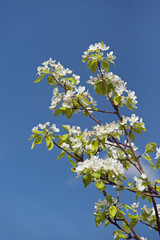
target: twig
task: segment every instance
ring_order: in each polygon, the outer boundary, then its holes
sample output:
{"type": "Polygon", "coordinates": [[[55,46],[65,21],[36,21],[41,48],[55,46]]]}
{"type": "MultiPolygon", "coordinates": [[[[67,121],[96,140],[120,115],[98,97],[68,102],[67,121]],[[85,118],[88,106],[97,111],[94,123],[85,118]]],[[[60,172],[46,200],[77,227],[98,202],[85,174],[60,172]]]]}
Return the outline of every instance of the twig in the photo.
{"type": "Polygon", "coordinates": [[[152,226],[144,222],[140,219],[139,221],[143,224],[150,227],[150,228],[154,229],[158,231],[158,228],[152,226]]]}
{"type": "Polygon", "coordinates": [[[78,158],[70,153],[66,150],[60,146],[55,142],[53,141],[54,144],[60,149],[64,151],[73,158],[77,159],[78,162],[82,162],[83,159],[79,158],[81,157],[78,158]]]}

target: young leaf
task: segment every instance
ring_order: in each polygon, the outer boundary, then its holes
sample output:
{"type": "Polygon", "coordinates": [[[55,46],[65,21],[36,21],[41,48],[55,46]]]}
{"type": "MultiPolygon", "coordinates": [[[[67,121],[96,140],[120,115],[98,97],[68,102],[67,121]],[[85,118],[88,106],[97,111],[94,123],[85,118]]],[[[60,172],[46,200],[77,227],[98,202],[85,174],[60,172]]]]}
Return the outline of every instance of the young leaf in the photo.
{"type": "Polygon", "coordinates": [[[112,218],[116,215],[117,210],[115,206],[111,206],[109,209],[109,212],[112,218]]]}
{"type": "Polygon", "coordinates": [[[72,156],[68,155],[69,157],[68,156],[68,160],[75,168],[76,166],[75,162],[72,162],[74,161],[69,158],[72,156]]]}
{"type": "Polygon", "coordinates": [[[52,76],[48,76],[47,79],[48,82],[51,86],[53,83],[53,77],[52,76]]]}
{"type": "Polygon", "coordinates": [[[98,143],[96,139],[95,138],[92,142],[92,150],[94,151],[98,149],[98,143]]]}
{"type": "Polygon", "coordinates": [[[62,125],[63,129],[64,128],[68,133],[71,128],[70,125],[62,125]]]}
{"type": "Polygon", "coordinates": [[[31,149],[33,149],[34,148],[36,144],[35,139],[32,144],[31,149]]]}
{"type": "Polygon", "coordinates": [[[82,59],[82,62],[86,62],[88,59],[88,57],[86,57],[82,59]]]}
{"type": "Polygon", "coordinates": [[[152,161],[149,161],[150,167],[151,165],[153,169],[157,171],[157,169],[152,161]]]}
{"type": "Polygon", "coordinates": [[[90,69],[92,73],[95,73],[98,67],[98,62],[97,61],[93,61],[91,65],[90,64],[90,69]]]}
{"type": "Polygon", "coordinates": [[[65,151],[62,151],[59,156],[58,156],[56,160],[57,160],[57,161],[63,157],[66,153],[65,151]]]}
{"type": "Polygon", "coordinates": [[[34,83],[40,82],[43,78],[45,75],[46,74],[42,74],[38,77],[39,78],[35,80],[34,83]]]}
{"type": "Polygon", "coordinates": [[[91,68],[90,67],[92,63],[92,60],[88,60],[87,64],[87,68],[91,68]]]}
{"type": "Polygon", "coordinates": [[[86,174],[85,176],[84,174],[82,181],[83,179],[84,187],[86,187],[91,183],[92,179],[92,175],[90,174],[86,174]]]}
{"type": "Polygon", "coordinates": [[[92,176],[98,180],[99,178],[100,180],[101,174],[97,172],[93,172],[95,173],[92,173],[92,176]]]}
{"type": "Polygon", "coordinates": [[[54,145],[52,141],[47,145],[48,150],[50,151],[53,147],[54,145]]]}
{"type": "Polygon", "coordinates": [[[110,63],[109,65],[108,61],[104,61],[102,62],[102,66],[108,73],[110,69],[110,63]]]}
{"type": "Polygon", "coordinates": [[[155,143],[150,143],[146,145],[145,148],[145,152],[148,153],[153,153],[155,150],[157,146],[157,144],[155,143]]]}
{"type": "Polygon", "coordinates": [[[128,99],[126,105],[128,108],[129,109],[133,111],[135,111],[133,107],[131,105],[129,101],[128,99]]]}
{"type": "Polygon", "coordinates": [[[150,161],[152,160],[148,154],[146,153],[147,154],[143,157],[147,160],[150,161]]]}
{"type": "Polygon", "coordinates": [[[114,97],[113,100],[115,104],[115,105],[119,105],[121,102],[121,96],[118,95],[114,97]]]}
{"type": "Polygon", "coordinates": [[[71,108],[67,108],[66,115],[69,120],[72,116],[73,110],[72,108],[71,108]]]}
{"type": "Polygon", "coordinates": [[[100,95],[102,92],[104,87],[102,82],[98,82],[95,86],[95,92],[98,94],[96,95],[100,95]]]}
{"type": "Polygon", "coordinates": [[[35,140],[33,141],[31,149],[33,149],[34,148],[36,144],[41,144],[41,143],[43,139],[43,137],[41,136],[37,136],[35,140]]]}
{"type": "Polygon", "coordinates": [[[135,135],[133,131],[132,131],[129,137],[130,137],[130,138],[134,143],[135,141],[135,135]]]}
{"type": "Polygon", "coordinates": [[[59,110],[58,108],[54,113],[54,115],[55,117],[59,115],[61,112],[60,108],[59,110]]]}
{"type": "Polygon", "coordinates": [[[105,186],[103,182],[97,182],[96,184],[96,188],[97,187],[99,191],[101,191],[105,190],[106,187],[105,186]]]}
{"type": "Polygon", "coordinates": [[[53,143],[50,136],[47,136],[46,139],[46,144],[49,151],[53,148],[53,143]]]}
{"type": "Polygon", "coordinates": [[[159,157],[156,164],[156,168],[160,168],[160,159],[159,157]]]}
{"type": "Polygon", "coordinates": [[[133,218],[130,223],[130,227],[132,228],[136,226],[138,222],[138,218],[133,218]]]}

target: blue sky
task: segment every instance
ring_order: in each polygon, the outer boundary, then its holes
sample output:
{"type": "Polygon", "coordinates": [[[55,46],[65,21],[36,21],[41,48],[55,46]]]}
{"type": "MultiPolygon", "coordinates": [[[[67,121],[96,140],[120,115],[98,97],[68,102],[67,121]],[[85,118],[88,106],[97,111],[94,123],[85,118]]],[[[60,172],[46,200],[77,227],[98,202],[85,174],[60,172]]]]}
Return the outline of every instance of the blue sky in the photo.
{"type": "MultiPolygon", "coordinates": [[[[126,81],[129,89],[135,90],[139,104],[135,114],[142,116],[148,130],[141,139],[137,138],[140,153],[142,152],[146,143],[155,141],[160,144],[160,128],[159,124],[160,114],[159,100],[160,86],[160,34],[159,27],[160,17],[159,13],[160,5],[159,0],[129,0],[91,0],[81,1],[61,0],[57,1],[51,0],[40,0],[16,1],[0,0],[0,16],[1,88],[0,100],[1,114],[1,137],[0,166],[0,239],[5,240],[34,240],[93,239],[112,239],[111,227],[107,230],[102,225],[98,230],[94,223],[94,204],[102,195],[92,186],[85,190],[80,179],[76,179],[74,174],[70,170],[70,165],[65,158],[55,162],[56,157],[60,152],[56,149],[48,153],[44,143],[31,151],[31,144],[28,140],[33,126],[49,121],[60,126],[69,121],[61,117],[55,118],[48,108],[52,94],[52,88],[44,81],[40,84],[32,84],[36,77],[36,68],[44,61],[51,57],[55,59],[81,76],[81,84],[85,85],[91,74],[81,60],[82,53],[93,43],[103,41],[111,47],[117,57],[116,67],[111,69],[126,81]]],[[[79,115],[69,122],[71,125],[81,125],[84,129],[94,123],[79,115]]],[[[138,229],[143,237],[148,235],[148,239],[159,239],[154,233],[147,233],[142,226],[138,229]]],[[[101,120],[106,121],[105,116],[101,120]]]]}

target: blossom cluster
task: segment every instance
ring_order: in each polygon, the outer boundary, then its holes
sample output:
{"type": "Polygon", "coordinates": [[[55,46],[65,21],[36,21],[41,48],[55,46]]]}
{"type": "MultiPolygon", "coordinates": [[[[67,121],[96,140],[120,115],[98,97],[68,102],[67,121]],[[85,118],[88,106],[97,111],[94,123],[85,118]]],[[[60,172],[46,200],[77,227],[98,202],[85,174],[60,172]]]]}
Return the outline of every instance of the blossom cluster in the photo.
{"type": "Polygon", "coordinates": [[[143,119],[142,118],[138,119],[140,118],[134,114],[132,114],[131,117],[128,117],[122,116],[122,120],[121,123],[123,125],[127,124],[128,121],[129,123],[129,125],[132,126],[136,123],[140,123],[143,127],[144,128],[145,128],[145,124],[143,123],[143,119]]]}
{"type": "Polygon", "coordinates": [[[142,174],[138,179],[135,175],[134,179],[136,188],[140,191],[142,191],[146,189],[146,186],[143,185],[143,181],[147,178],[147,175],[146,174],[142,174]]]}
{"type": "MultiPolygon", "coordinates": [[[[111,134],[116,136],[117,133],[119,136],[123,134],[123,130],[119,130],[119,123],[115,123],[114,121],[109,124],[110,123],[106,123],[103,127],[103,125],[98,125],[94,126],[92,131],[87,129],[86,128],[83,132],[79,126],[73,126],[68,128],[68,137],[65,143],[67,144],[67,149],[69,145],[70,147],[71,152],[77,151],[75,152],[78,154],[86,154],[90,157],[90,153],[94,155],[95,149],[98,150],[98,148],[101,152],[103,150],[107,152],[107,154],[109,150],[110,156],[111,156],[116,159],[121,160],[121,159],[125,159],[126,157],[125,153],[122,151],[121,147],[118,147],[116,143],[112,141],[107,137],[111,135],[111,134]]],[[[123,145],[125,145],[126,149],[130,148],[129,142],[128,144],[125,139],[123,145]]],[[[135,143],[131,143],[132,147],[135,152],[138,148],[133,144],[135,143]]],[[[129,155],[128,153],[129,157],[131,157],[130,153],[129,155]]],[[[63,148],[63,145],[60,146],[63,148]]]]}
{"type": "Polygon", "coordinates": [[[97,172],[102,170],[106,171],[104,172],[110,171],[115,174],[118,175],[122,175],[124,173],[124,169],[122,164],[117,160],[112,158],[108,158],[104,160],[105,159],[101,159],[97,156],[93,156],[89,159],[84,160],[86,161],[80,162],[79,162],[77,167],[76,168],[75,172],[77,173],[77,176],[81,176],[84,172],[85,169],[87,169],[91,171],[92,172],[97,172]]]}
{"type": "MultiPolygon", "coordinates": [[[[33,143],[31,148],[45,140],[49,152],[54,146],[58,146],[62,151],[57,160],[66,154],[70,163],[73,165],[72,171],[77,173],[77,177],[82,176],[83,182],[85,187],[94,182],[98,190],[103,192],[106,197],[103,201],[99,200],[95,205],[95,220],[97,227],[105,221],[105,226],[118,220],[124,224],[124,219],[125,213],[121,211],[121,207],[125,207],[126,210],[131,209],[133,214],[127,216],[131,221],[128,226],[132,230],[131,226],[137,224],[138,220],[146,221],[148,226],[156,226],[155,208],[148,208],[145,204],[138,215],[138,211],[139,203],[132,202],[131,207],[126,204],[121,204],[117,194],[117,200],[108,194],[109,190],[105,185],[111,185],[119,191],[124,189],[133,191],[143,198],[150,196],[150,187],[155,189],[155,193],[159,191],[160,187],[152,184],[145,173],[133,178],[133,184],[128,182],[127,188],[123,183],[123,179],[128,180],[125,176],[125,171],[132,165],[140,170],[139,162],[137,165],[136,159],[143,157],[149,161],[151,166],[155,169],[160,167],[160,148],[156,148],[157,144],[153,143],[147,144],[145,148],[145,153],[137,158],[135,153],[138,148],[134,145],[135,137],[135,133],[142,134],[142,131],[146,131],[144,121],[133,113],[130,117],[120,116],[119,108],[125,105],[132,111],[137,107],[137,98],[134,91],[129,90],[125,81],[120,77],[110,71],[110,63],[114,63],[115,57],[112,51],[105,53],[110,47],[102,42],[92,45],[84,52],[82,61],[87,62],[87,66],[93,74],[98,70],[99,72],[95,78],[91,76],[87,83],[91,84],[98,95],[107,96],[115,111],[110,113],[116,114],[119,120],[108,123],[102,123],[91,115],[93,111],[102,112],[108,112],[99,110],[95,107],[97,103],[89,93],[85,86],[77,86],[80,82],[80,76],[75,74],[68,68],[64,68],[59,61],[58,63],[51,58],[43,63],[37,69],[38,79],[34,82],[39,82],[44,76],[48,75],[47,78],[48,83],[54,87],[51,102],[49,109],[56,112],[53,115],[58,116],[59,114],[66,115],[68,119],[72,117],[72,114],[82,110],[84,115],[89,116],[99,124],[92,127],[91,131],[86,128],[83,132],[79,126],[61,125],[68,133],[56,136],[53,134],[60,131],[55,125],[48,122],[44,124],[39,124],[32,129],[33,134],[30,139],[33,143]],[[148,153],[151,153],[157,150],[155,159],[158,159],[156,167],[153,163],[148,153]],[[105,153],[106,158],[102,158],[102,153],[105,153]],[[110,219],[114,219],[111,223],[110,219]],[[71,159],[74,158],[75,162],[71,159]]],[[[114,231],[114,238],[120,239],[122,231],[114,231]]],[[[156,204],[159,216],[160,216],[160,204],[156,204]]],[[[131,237],[128,229],[125,237],[131,237]]],[[[147,240],[147,238],[141,237],[141,240],[147,240]]],[[[149,202],[151,197],[147,197],[149,202]]]]}
{"type": "MultiPolygon", "coordinates": [[[[154,207],[150,208],[149,208],[145,205],[144,204],[143,208],[140,209],[145,212],[150,216],[147,216],[147,219],[148,221],[155,217],[155,211],[154,207]]],[[[157,208],[158,214],[160,217],[160,204],[157,204],[156,206],[157,208]]]]}
{"type": "MultiPolygon", "coordinates": [[[[109,50],[110,47],[105,45],[102,41],[102,43],[95,43],[94,45],[90,45],[88,49],[84,52],[82,56],[84,59],[87,58],[94,60],[102,60],[103,54],[104,56],[103,52],[109,50]],[[93,53],[94,51],[94,55],[93,53]]],[[[117,57],[113,55],[113,51],[112,51],[108,53],[107,54],[105,58],[111,61],[115,60],[116,58],[117,57]]]]}
{"type": "Polygon", "coordinates": [[[97,203],[95,203],[95,209],[97,210],[99,208],[104,208],[109,207],[116,203],[117,201],[117,199],[115,199],[112,197],[108,198],[110,199],[107,198],[103,200],[103,201],[99,199],[97,203]]]}
{"type": "Polygon", "coordinates": [[[42,66],[39,66],[37,69],[37,74],[41,75],[43,73],[53,73],[54,71],[54,76],[57,77],[57,78],[67,76],[65,75],[70,74],[73,72],[68,68],[65,69],[59,61],[56,65],[55,61],[56,63],[56,60],[52,60],[52,58],[50,58],[50,59],[42,63],[42,66]]]}
{"type": "MultiPolygon", "coordinates": [[[[112,97],[116,93],[117,95],[122,97],[121,99],[121,103],[122,105],[127,103],[127,99],[129,98],[132,102],[132,105],[135,109],[136,107],[137,101],[137,97],[135,96],[135,92],[127,89],[127,82],[124,82],[118,75],[114,74],[111,72],[102,71],[103,73],[103,78],[105,82],[109,84],[109,83],[112,84],[112,88],[110,92],[109,91],[109,96],[112,97]],[[125,94],[127,95],[124,95],[125,94]],[[125,96],[122,96],[123,95],[125,96]]],[[[98,74],[97,77],[90,76],[90,80],[87,81],[87,83],[89,83],[94,86],[95,89],[97,85],[97,84],[101,82],[102,82],[102,74],[98,74]]]]}
{"type": "MultiPolygon", "coordinates": [[[[45,124],[41,124],[41,123],[36,126],[32,128],[32,132],[38,131],[40,127],[40,130],[43,130],[50,126],[50,122],[46,122],[45,124]]],[[[59,128],[56,127],[56,124],[52,124],[52,126],[48,129],[51,130],[53,132],[59,132],[60,131],[59,128]]]]}
{"type": "Polygon", "coordinates": [[[77,88],[76,86],[72,86],[72,89],[70,90],[68,90],[64,93],[59,93],[58,91],[58,87],[54,88],[53,92],[53,96],[51,100],[51,106],[48,108],[54,111],[58,105],[62,102],[62,107],[71,108],[75,107],[74,106],[73,100],[76,99],[77,103],[79,100],[84,107],[88,107],[88,106],[92,105],[96,106],[96,101],[94,101],[93,97],[90,95],[88,91],[85,91],[85,87],[80,86],[77,88]],[[88,102],[87,100],[86,98],[88,98],[88,102]]]}

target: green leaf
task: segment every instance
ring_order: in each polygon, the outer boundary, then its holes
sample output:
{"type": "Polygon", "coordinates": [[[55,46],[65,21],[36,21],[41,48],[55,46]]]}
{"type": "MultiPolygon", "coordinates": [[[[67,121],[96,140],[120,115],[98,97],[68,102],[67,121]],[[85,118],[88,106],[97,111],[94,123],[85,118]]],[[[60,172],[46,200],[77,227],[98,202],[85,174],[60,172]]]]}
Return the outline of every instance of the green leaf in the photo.
{"type": "Polygon", "coordinates": [[[122,227],[125,231],[130,232],[130,230],[126,223],[124,222],[122,225],[122,227]]]}
{"type": "Polygon", "coordinates": [[[40,134],[44,131],[35,130],[31,131],[36,134],[40,134]]]}
{"type": "Polygon", "coordinates": [[[61,112],[60,108],[59,110],[58,108],[54,113],[54,115],[55,117],[59,115],[61,112]]]}
{"type": "Polygon", "coordinates": [[[146,155],[144,157],[146,160],[151,161],[152,161],[152,160],[148,154],[146,152],[146,155]]]}
{"type": "Polygon", "coordinates": [[[155,143],[150,143],[146,145],[145,148],[145,152],[148,153],[153,153],[155,150],[157,146],[157,144],[155,143]]]}
{"type": "Polygon", "coordinates": [[[82,181],[83,179],[84,187],[86,187],[91,183],[92,179],[92,175],[90,174],[86,174],[85,176],[84,174],[82,181]]]}
{"type": "Polygon", "coordinates": [[[58,108],[61,110],[62,115],[65,115],[67,110],[67,107],[62,107],[58,108]]]}
{"type": "Polygon", "coordinates": [[[62,125],[63,129],[64,128],[68,133],[71,128],[70,125],[62,125]]]}
{"type": "Polygon", "coordinates": [[[86,57],[82,59],[82,62],[86,62],[88,59],[88,57],[86,57]]]}
{"type": "Polygon", "coordinates": [[[159,157],[156,164],[156,168],[160,168],[160,159],[159,157]]]}
{"type": "Polygon", "coordinates": [[[100,95],[102,93],[104,86],[103,88],[103,83],[102,82],[98,82],[95,86],[95,93],[96,91],[97,95],[100,95]]]}
{"type": "Polygon", "coordinates": [[[128,108],[129,109],[133,111],[135,111],[133,107],[131,105],[129,101],[128,99],[126,105],[128,108]]]}
{"type": "Polygon", "coordinates": [[[36,144],[35,139],[32,144],[31,149],[33,149],[34,148],[36,144]]]}
{"type": "Polygon", "coordinates": [[[43,78],[45,75],[46,74],[42,74],[38,77],[39,78],[35,80],[34,83],[40,82],[43,78]]]}
{"type": "Polygon", "coordinates": [[[108,220],[106,220],[105,225],[106,228],[110,223],[108,220]]]}
{"type": "Polygon", "coordinates": [[[102,48],[104,48],[104,42],[103,41],[101,42],[102,48]]]}
{"type": "Polygon", "coordinates": [[[72,117],[73,109],[71,108],[67,108],[66,113],[67,118],[70,119],[72,117]]]}
{"type": "Polygon", "coordinates": [[[91,68],[90,67],[92,63],[92,60],[88,60],[87,64],[87,68],[91,68]]]}
{"type": "Polygon", "coordinates": [[[47,79],[48,82],[51,86],[53,83],[53,77],[52,76],[48,76],[47,79]]]}
{"type": "Polygon", "coordinates": [[[152,161],[149,161],[150,167],[151,165],[153,169],[157,171],[157,169],[152,161]]]}
{"type": "Polygon", "coordinates": [[[92,150],[94,151],[98,149],[98,141],[96,139],[92,141],[92,150]]]}
{"type": "Polygon", "coordinates": [[[152,199],[151,197],[148,197],[148,201],[151,205],[152,199]]]}
{"type": "Polygon", "coordinates": [[[118,95],[114,97],[113,100],[115,104],[115,105],[119,105],[121,102],[121,96],[118,96],[118,95]]]}
{"type": "Polygon", "coordinates": [[[59,136],[58,145],[60,145],[64,142],[67,142],[67,140],[69,136],[69,134],[63,134],[65,135],[60,136],[62,135],[59,136]]]}
{"type": "Polygon", "coordinates": [[[69,157],[68,156],[68,160],[75,168],[76,166],[75,162],[72,162],[74,161],[69,158],[72,156],[68,155],[69,157]]]}
{"type": "Polygon", "coordinates": [[[127,239],[127,235],[123,234],[119,234],[118,238],[119,237],[120,238],[127,239]]]}
{"type": "Polygon", "coordinates": [[[43,137],[41,136],[37,136],[35,140],[33,142],[31,148],[32,150],[34,148],[36,144],[41,144],[41,143],[43,139],[43,137]]]}
{"type": "Polygon", "coordinates": [[[56,160],[57,160],[57,161],[63,157],[66,153],[65,151],[62,151],[59,156],[58,156],[56,160]]]}
{"type": "Polygon", "coordinates": [[[52,141],[51,141],[47,147],[49,151],[52,149],[54,145],[52,141]]]}
{"type": "Polygon", "coordinates": [[[108,73],[110,69],[110,65],[108,61],[103,61],[102,64],[102,66],[108,73]]]}
{"type": "Polygon", "coordinates": [[[116,215],[117,210],[115,206],[111,206],[109,209],[109,212],[112,218],[116,215]]]}
{"type": "Polygon", "coordinates": [[[83,100],[86,104],[87,102],[87,105],[91,104],[89,100],[87,98],[83,98],[83,100]]]}
{"type": "Polygon", "coordinates": [[[136,201],[138,201],[139,194],[137,193],[135,197],[136,201]]]}
{"type": "Polygon", "coordinates": [[[88,116],[88,114],[84,109],[83,114],[84,116],[88,116]]]}
{"type": "Polygon", "coordinates": [[[27,140],[31,140],[37,137],[37,134],[35,134],[31,135],[31,137],[27,140]]]}
{"type": "Polygon", "coordinates": [[[133,128],[133,131],[141,135],[142,135],[142,130],[141,130],[138,128],[133,128]]]}
{"type": "Polygon", "coordinates": [[[129,136],[132,141],[135,142],[135,135],[133,131],[132,131],[130,135],[129,136]]]}
{"type": "Polygon", "coordinates": [[[136,226],[138,222],[138,218],[133,218],[130,223],[130,227],[132,228],[136,226]]]}
{"type": "Polygon", "coordinates": [[[103,182],[98,182],[97,181],[96,186],[99,191],[102,191],[106,189],[106,188],[103,182]]]}
{"type": "Polygon", "coordinates": [[[92,61],[92,63],[90,67],[91,72],[94,73],[95,73],[98,67],[98,62],[96,61],[92,61]]]}
{"type": "Polygon", "coordinates": [[[53,148],[53,143],[50,136],[47,136],[46,139],[46,144],[49,151],[53,148]]]}
{"type": "Polygon", "coordinates": [[[148,224],[152,226],[155,221],[156,223],[156,219],[152,219],[148,222],[150,223],[148,224]]]}
{"type": "Polygon", "coordinates": [[[95,173],[92,173],[92,176],[98,180],[99,178],[100,180],[101,174],[97,172],[93,172],[95,173]]]}

